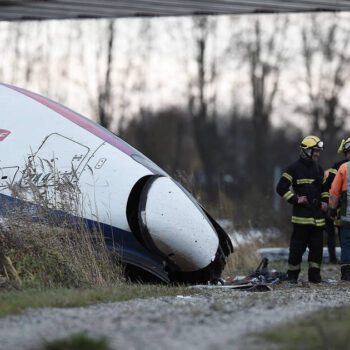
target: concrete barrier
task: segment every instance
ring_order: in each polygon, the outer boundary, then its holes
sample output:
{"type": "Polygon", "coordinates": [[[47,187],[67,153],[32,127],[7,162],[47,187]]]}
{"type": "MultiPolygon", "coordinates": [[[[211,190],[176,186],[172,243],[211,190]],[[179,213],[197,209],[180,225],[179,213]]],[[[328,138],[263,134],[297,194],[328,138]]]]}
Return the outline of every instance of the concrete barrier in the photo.
{"type": "MultiPolygon", "coordinates": [[[[289,248],[281,248],[275,247],[277,248],[261,248],[257,250],[256,254],[262,258],[266,258],[265,257],[269,259],[269,261],[287,261],[288,259],[289,252],[289,248]]],[[[328,248],[324,246],[323,251],[323,260],[324,264],[329,262],[329,257],[328,248]]],[[[341,248],[340,247],[336,247],[336,255],[338,260],[340,261],[341,248]]],[[[307,261],[308,257],[308,249],[307,249],[303,256],[303,261],[307,261]]]]}

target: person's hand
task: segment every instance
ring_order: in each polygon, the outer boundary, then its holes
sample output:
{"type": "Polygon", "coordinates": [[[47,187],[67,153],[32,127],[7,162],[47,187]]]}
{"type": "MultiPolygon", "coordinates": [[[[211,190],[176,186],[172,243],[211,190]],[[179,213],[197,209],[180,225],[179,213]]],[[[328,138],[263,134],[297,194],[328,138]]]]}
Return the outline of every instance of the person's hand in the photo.
{"type": "Polygon", "coordinates": [[[336,220],[337,214],[337,210],[333,208],[329,208],[328,211],[328,216],[334,221],[336,220]]]}
{"type": "Polygon", "coordinates": [[[321,204],[321,209],[323,212],[327,212],[328,208],[328,203],[322,201],[321,204]]]}
{"type": "Polygon", "coordinates": [[[308,200],[306,196],[298,196],[298,204],[303,204],[303,203],[307,204],[308,202],[308,200]]]}

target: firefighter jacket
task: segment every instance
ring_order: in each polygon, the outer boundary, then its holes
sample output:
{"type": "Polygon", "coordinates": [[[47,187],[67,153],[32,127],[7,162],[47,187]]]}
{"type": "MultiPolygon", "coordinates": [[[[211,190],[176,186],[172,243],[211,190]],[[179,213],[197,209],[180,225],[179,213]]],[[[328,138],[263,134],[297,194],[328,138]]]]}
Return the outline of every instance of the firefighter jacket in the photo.
{"type": "Polygon", "coordinates": [[[329,194],[325,184],[326,180],[322,167],[316,162],[300,158],[296,162],[292,163],[284,172],[277,186],[277,191],[280,196],[293,205],[292,223],[304,225],[313,225],[319,227],[325,226],[325,216],[321,208],[321,201],[328,202],[329,194]],[[308,200],[308,203],[298,204],[298,196],[306,196],[308,200]],[[292,186],[293,192],[290,189],[292,186]]]}
{"type": "Polygon", "coordinates": [[[329,173],[327,177],[326,184],[328,189],[330,189],[336,175],[338,171],[338,170],[343,163],[348,162],[346,161],[348,160],[344,159],[340,161],[335,163],[332,167],[332,168],[329,169],[329,173]]]}
{"type": "MultiPolygon", "coordinates": [[[[327,172],[326,177],[327,175],[326,186],[327,188],[330,192],[330,189],[337,173],[340,166],[348,160],[344,159],[343,160],[336,162],[327,172]]],[[[335,216],[334,225],[339,226],[340,226],[340,205],[339,205],[335,216]]]]}
{"type": "Polygon", "coordinates": [[[348,195],[350,195],[350,188],[348,189],[350,182],[349,175],[350,177],[350,162],[347,162],[341,165],[336,175],[331,187],[329,201],[329,207],[331,216],[335,216],[337,207],[340,206],[340,226],[350,228],[350,202],[348,199],[348,195]]]}

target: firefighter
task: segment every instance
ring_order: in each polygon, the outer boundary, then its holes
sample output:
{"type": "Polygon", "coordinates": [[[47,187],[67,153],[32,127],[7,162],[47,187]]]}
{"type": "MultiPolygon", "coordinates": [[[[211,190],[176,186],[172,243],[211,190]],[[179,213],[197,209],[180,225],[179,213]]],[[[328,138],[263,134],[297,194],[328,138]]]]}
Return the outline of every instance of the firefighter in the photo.
{"type": "MultiPolygon", "coordinates": [[[[329,215],[336,220],[337,216],[337,208],[341,208],[339,214],[340,218],[339,222],[340,230],[341,256],[341,280],[350,281],[350,202],[347,197],[348,193],[348,187],[350,184],[350,179],[347,178],[350,176],[350,162],[346,160],[339,168],[332,183],[329,201],[329,215]]],[[[342,152],[346,153],[346,158],[350,160],[350,137],[342,145],[342,152]]]]}
{"type": "Polygon", "coordinates": [[[320,271],[323,252],[323,230],[325,223],[325,214],[328,208],[328,200],[329,194],[325,185],[326,180],[323,169],[318,163],[319,156],[324,147],[322,142],[317,136],[307,136],[302,141],[300,147],[300,158],[289,166],[282,175],[277,186],[277,192],[288,202],[293,205],[293,212],[292,216],[293,230],[290,245],[288,264],[288,281],[296,284],[300,273],[302,257],[308,246],[309,249],[308,263],[309,261],[308,278],[311,283],[321,283],[321,277],[320,271]],[[293,192],[290,189],[292,186],[293,192]]]}
{"type": "MultiPolygon", "coordinates": [[[[337,264],[338,262],[336,255],[335,244],[336,246],[335,239],[335,228],[336,224],[335,220],[334,220],[327,215],[326,214],[325,221],[325,230],[327,234],[327,246],[328,248],[329,258],[328,262],[332,264],[337,264]]],[[[335,165],[333,167],[326,170],[325,175],[327,178],[326,183],[332,181],[328,181],[329,179],[329,175],[333,173],[332,178],[334,179],[335,176],[333,172],[332,173],[329,171],[335,171],[334,167],[335,165]]],[[[326,186],[328,187],[332,186],[331,185],[331,183],[330,184],[330,186],[326,186]]]]}
{"type": "MultiPolygon", "coordinates": [[[[340,207],[339,207],[333,221],[329,216],[325,218],[326,220],[327,242],[329,254],[329,259],[331,263],[337,263],[337,260],[335,250],[335,226],[339,229],[340,219],[340,207]]],[[[343,139],[338,149],[338,153],[344,153],[345,158],[335,163],[327,172],[327,181],[326,179],[327,188],[330,189],[339,168],[342,164],[350,160],[350,138],[345,140],[343,139]]]]}

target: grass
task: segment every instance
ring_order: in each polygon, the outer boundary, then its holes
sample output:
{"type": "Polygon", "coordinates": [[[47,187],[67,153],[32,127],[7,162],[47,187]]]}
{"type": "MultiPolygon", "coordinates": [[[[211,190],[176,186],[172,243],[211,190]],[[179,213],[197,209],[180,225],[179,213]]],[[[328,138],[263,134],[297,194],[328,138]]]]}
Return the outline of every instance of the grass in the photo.
{"type": "Polygon", "coordinates": [[[271,348],[274,343],[275,347],[272,348],[291,350],[319,350],[323,349],[332,350],[341,350],[350,349],[349,337],[350,325],[350,306],[341,306],[343,307],[331,308],[317,313],[305,319],[300,320],[278,327],[274,328],[259,334],[259,338],[263,339],[268,343],[266,348],[271,348]]]}
{"type": "Polygon", "coordinates": [[[48,341],[45,342],[41,350],[108,350],[110,349],[107,338],[103,337],[94,338],[84,333],[77,333],[65,338],[48,341]]]}
{"type": "Polygon", "coordinates": [[[259,244],[255,243],[250,243],[246,244],[239,245],[234,248],[234,253],[228,257],[227,263],[222,275],[225,276],[232,276],[237,274],[241,274],[245,275],[250,273],[255,270],[259,263],[261,259],[256,256],[256,252],[258,248],[260,248],[259,244]]]}
{"type": "Polygon", "coordinates": [[[107,286],[114,285],[122,280],[122,267],[116,262],[118,257],[112,256],[106,245],[99,225],[93,228],[89,227],[85,221],[77,218],[84,217],[83,196],[78,185],[78,178],[73,168],[70,174],[61,174],[49,160],[38,160],[35,164],[33,155],[27,165],[20,182],[9,186],[14,200],[2,203],[3,209],[7,214],[4,220],[8,229],[0,231],[0,275],[23,288],[37,288],[72,287],[78,288],[99,285],[107,286]],[[38,185],[35,180],[39,173],[48,173],[51,177],[50,183],[38,185]]]}
{"type": "Polygon", "coordinates": [[[150,285],[144,284],[126,284],[118,286],[110,287],[80,288],[76,289],[63,288],[45,289],[26,289],[15,291],[0,292],[0,317],[8,315],[18,314],[29,308],[38,308],[55,307],[59,308],[74,307],[80,307],[92,305],[97,303],[106,302],[124,301],[136,298],[145,298],[165,296],[188,295],[199,293],[199,291],[182,286],[150,285]]]}

